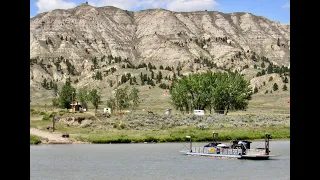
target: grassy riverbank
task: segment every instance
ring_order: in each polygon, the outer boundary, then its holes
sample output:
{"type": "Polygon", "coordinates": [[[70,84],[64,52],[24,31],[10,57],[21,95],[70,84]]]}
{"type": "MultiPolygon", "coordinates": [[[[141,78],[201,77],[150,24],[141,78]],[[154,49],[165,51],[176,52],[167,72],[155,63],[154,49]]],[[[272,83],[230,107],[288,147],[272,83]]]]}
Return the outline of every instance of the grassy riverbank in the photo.
{"type": "MultiPolygon", "coordinates": [[[[231,140],[236,138],[240,138],[249,140],[258,139],[262,139],[265,137],[265,133],[270,133],[273,139],[283,139],[290,138],[290,126],[280,125],[276,126],[254,127],[234,127],[230,126],[226,127],[216,126],[211,126],[206,129],[200,129],[196,126],[184,126],[174,127],[166,129],[156,130],[139,130],[117,129],[118,128],[110,129],[100,129],[91,127],[87,128],[72,126],[65,124],[61,123],[57,123],[56,126],[57,129],[56,132],[69,133],[71,139],[84,142],[97,143],[120,143],[143,142],[178,142],[189,141],[186,138],[187,135],[191,136],[194,142],[207,141],[212,141],[212,132],[214,131],[220,133],[216,140],[231,140]]],[[[30,126],[46,131],[46,127],[50,121],[45,121],[41,120],[39,121],[31,121],[30,126]]]]}
{"type": "Polygon", "coordinates": [[[30,144],[37,144],[41,143],[41,137],[39,137],[35,135],[30,134],[30,144]]]}
{"type": "Polygon", "coordinates": [[[192,137],[192,141],[197,142],[212,141],[212,131],[219,132],[219,136],[217,138],[218,141],[231,140],[237,138],[245,139],[249,140],[258,139],[263,139],[265,136],[265,132],[272,134],[272,139],[279,139],[290,138],[290,133],[288,127],[268,127],[252,129],[250,128],[241,130],[233,128],[227,128],[221,129],[213,127],[208,130],[199,130],[194,127],[184,127],[180,128],[176,128],[168,130],[162,131],[149,131],[141,132],[137,131],[125,132],[107,132],[104,134],[91,134],[81,135],[74,138],[80,141],[87,141],[93,143],[119,143],[142,142],[180,142],[189,141],[186,139],[186,135],[190,135],[192,137]]]}
{"type": "MultiPolygon", "coordinates": [[[[93,143],[120,143],[143,142],[178,142],[189,141],[186,138],[187,135],[192,137],[192,141],[196,142],[211,141],[213,131],[219,133],[217,140],[222,141],[240,138],[249,140],[260,139],[264,139],[266,133],[270,133],[273,139],[286,139],[290,138],[290,114],[284,113],[264,113],[266,112],[255,113],[248,111],[243,111],[231,112],[227,115],[215,114],[208,114],[201,116],[190,114],[183,114],[175,113],[170,116],[164,115],[164,112],[155,112],[151,114],[143,111],[132,113],[124,114],[120,116],[116,115],[111,115],[111,117],[104,117],[101,112],[96,114],[92,112],[78,113],[69,113],[63,110],[56,110],[57,117],[56,128],[55,132],[66,133],[70,133],[70,141],[77,141],[93,143]]],[[[30,109],[30,127],[48,132],[47,127],[52,125],[52,111],[35,110],[30,109]]]]}

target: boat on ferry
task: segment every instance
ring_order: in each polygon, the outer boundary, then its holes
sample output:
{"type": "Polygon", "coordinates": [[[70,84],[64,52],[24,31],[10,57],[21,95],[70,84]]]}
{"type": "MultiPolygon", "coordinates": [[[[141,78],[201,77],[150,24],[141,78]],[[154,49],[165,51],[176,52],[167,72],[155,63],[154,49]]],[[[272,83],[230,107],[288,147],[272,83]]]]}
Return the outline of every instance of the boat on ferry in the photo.
{"type": "Polygon", "coordinates": [[[187,140],[188,138],[190,142],[190,147],[189,149],[185,151],[180,151],[182,152],[186,155],[197,156],[205,156],[221,158],[234,158],[241,159],[266,160],[270,158],[268,157],[279,156],[277,155],[271,155],[270,152],[269,144],[269,140],[271,137],[271,135],[267,133],[265,135],[265,146],[260,148],[251,148],[251,141],[244,140],[240,139],[237,139],[230,141],[230,144],[224,144],[216,141],[216,137],[218,133],[213,132],[213,141],[210,143],[202,147],[193,147],[192,145],[192,141],[190,136],[186,136],[187,140]]]}

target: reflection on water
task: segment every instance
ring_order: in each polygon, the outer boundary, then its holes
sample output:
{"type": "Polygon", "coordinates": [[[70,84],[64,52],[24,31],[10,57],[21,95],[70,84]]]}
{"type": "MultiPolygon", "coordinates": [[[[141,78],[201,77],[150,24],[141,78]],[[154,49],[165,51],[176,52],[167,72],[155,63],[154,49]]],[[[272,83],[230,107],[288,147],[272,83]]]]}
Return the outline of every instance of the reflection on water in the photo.
{"type": "MultiPolygon", "coordinates": [[[[271,140],[270,143],[271,154],[280,154],[280,156],[271,158],[270,160],[250,160],[228,159],[219,159],[207,157],[183,156],[179,151],[184,148],[189,147],[189,143],[165,143],[143,144],[85,144],[63,145],[42,145],[30,146],[30,176],[32,180],[44,180],[48,179],[57,180],[85,180],[128,179],[132,180],[139,179],[168,179],[172,180],[177,179],[185,180],[206,179],[246,179],[244,180],[269,179],[278,180],[290,179],[290,140],[271,140]]],[[[264,141],[253,141],[251,148],[264,147],[264,141]]],[[[193,143],[194,146],[204,146],[206,142],[202,143],[193,143]]]]}

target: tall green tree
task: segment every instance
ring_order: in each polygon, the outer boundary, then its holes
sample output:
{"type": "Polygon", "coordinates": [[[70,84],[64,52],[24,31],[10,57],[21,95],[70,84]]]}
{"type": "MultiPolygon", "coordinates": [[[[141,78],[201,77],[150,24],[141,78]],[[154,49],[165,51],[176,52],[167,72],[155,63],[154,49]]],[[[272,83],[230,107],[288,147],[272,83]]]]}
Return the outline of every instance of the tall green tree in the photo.
{"type": "Polygon", "coordinates": [[[74,100],[76,96],[76,89],[73,87],[72,87],[70,78],[69,77],[66,81],[64,86],[62,87],[60,92],[59,93],[59,106],[62,108],[69,108],[71,103],[72,103],[72,100],[74,100]]]}
{"type": "Polygon", "coordinates": [[[107,106],[113,109],[116,109],[117,107],[117,100],[118,102],[118,107],[120,111],[122,111],[127,108],[132,107],[132,111],[135,111],[139,105],[140,103],[139,90],[134,87],[132,88],[130,92],[129,91],[129,87],[127,86],[119,88],[118,89],[118,97],[116,93],[107,100],[107,106]]]}
{"type": "Polygon", "coordinates": [[[186,111],[187,113],[190,109],[189,110],[190,101],[188,97],[191,95],[185,94],[188,91],[184,88],[186,88],[186,85],[182,82],[173,82],[172,87],[170,90],[171,97],[172,101],[172,105],[178,110],[183,111],[181,112],[186,111]]]}
{"type": "Polygon", "coordinates": [[[219,111],[219,113],[223,113],[223,109],[225,114],[227,114],[229,110],[244,110],[246,109],[248,105],[248,101],[251,100],[252,96],[252,87],[251,89],[250,84],[246,79],[245,80],[243,75],[236,73],[220,73],[222,74],[218,74],[217,83],[216,89],[214,89],[213,98],[213,106],[215,109],[215,111],[219,111]],[[222,94],[222,96],[219,95],[222,94]]]}
{"type": "Polygon", "coordinates": [[[92,89],[89,93],[89,99],[92,104],[94,107],[95,108],[95,112],[97,112],[97,110],[102,101],[101,100],[101,96],[96,89],[92,89]]]}
{"type": "Polygon", "coordinates": [[[115,108],[116,110],[116,99],[114,97],[110,97],[107,101],[107,107],[111,108],[112,113],[114,110],[115,108]]]}
{"type": "Polygon", "coordinates": [[[137,88],[133,87],[131,90],[130,94],[129,96],[131,101],[132,101],[131,105],[132,109],[132,111],[135,111],[139,105],[140,102],[139,97],[139,90],[137,88]]]}
{"type": "Polygon", "coordinates": [[[195,74],[191,74],[183,77],[172,84],[170,91],[172,103],[175,107],[181,111],[186,111],[188,112],[194,109],[207,110],[211,111],[211,107],[218,113],[223,113],[227,114],[229,110],[243,110],[247,108],[248,102],[251,98],[252,92],[249,82],[244,79],[243,75],[236,73],[219,73],[205,72],[207,73],[195,74]]]}
{"type": "Polygon", "coordinates": [[[77,96],[78,102],[79,100],[82,105],[82,107],[86,108],[87,110],[88,106],[87,103],[89,100],[89,92],[87,88],[85,87],[79,89],[76,98],[77,96]]]}
{"type": "Polygon", "coordinates": [[[128,86],[123,87],[125,88],[118,88],[117,92],[118,94],[118,107],[120,112],[126,108],[130,107],[130,103],[129,100],[130,98],[128,92],[128,86]]]}

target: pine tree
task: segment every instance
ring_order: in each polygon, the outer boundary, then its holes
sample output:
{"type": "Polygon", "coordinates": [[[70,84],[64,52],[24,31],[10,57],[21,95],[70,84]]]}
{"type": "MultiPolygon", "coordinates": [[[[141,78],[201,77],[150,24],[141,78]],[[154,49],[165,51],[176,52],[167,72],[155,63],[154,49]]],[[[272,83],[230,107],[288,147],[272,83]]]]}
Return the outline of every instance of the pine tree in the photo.
{"type": "Polygon", "coordinates": [[[277,83],[274,83],[273,87],[273,91],[277,91],[278,90],[278,86],[277,83]]]}
{"type": "Polygon", "coordinates": [[[274,79],[272,78],[274,77],[270,76],[268,81],[270,82],[274,79]]]}
{"type": "Polygon", "coordinates": [[[273,65],[271,64],[269,64],[267,68],[267,73],[269,74],[273,73],[273,65]]]}
{"type": "Polygon", "coordinates": [[[127,80],[126,76],[124,75],[122,75],[121,78],[121,84],[125,83],[127,80]]]}
{"type": "Polygon", "coordinates": [[[47,81],[45,77],[42,84],[43,89],[44,88],[47,89],[47,81]]]}
{"type": "Polygon", "coordinates": [[[287,86],[284,84],[282,89],[283,91],[287,91],[287,86]]]}
{"type": "Polygon", "coordinates": [[[149,61],[148,66],[149,71],[152,71],[152,66],[150,62],[149,61]]]}
{"type": "Polygon", "coordinates": [[[259,72],[256,74],[256,78],[257,77],[261,76],[261,72],[259,72]]]}
{"type": "Polygon", "coordinates": [[[144,81],[142,72],[141,71],[140,76],[141,81],[144,81]]]}

